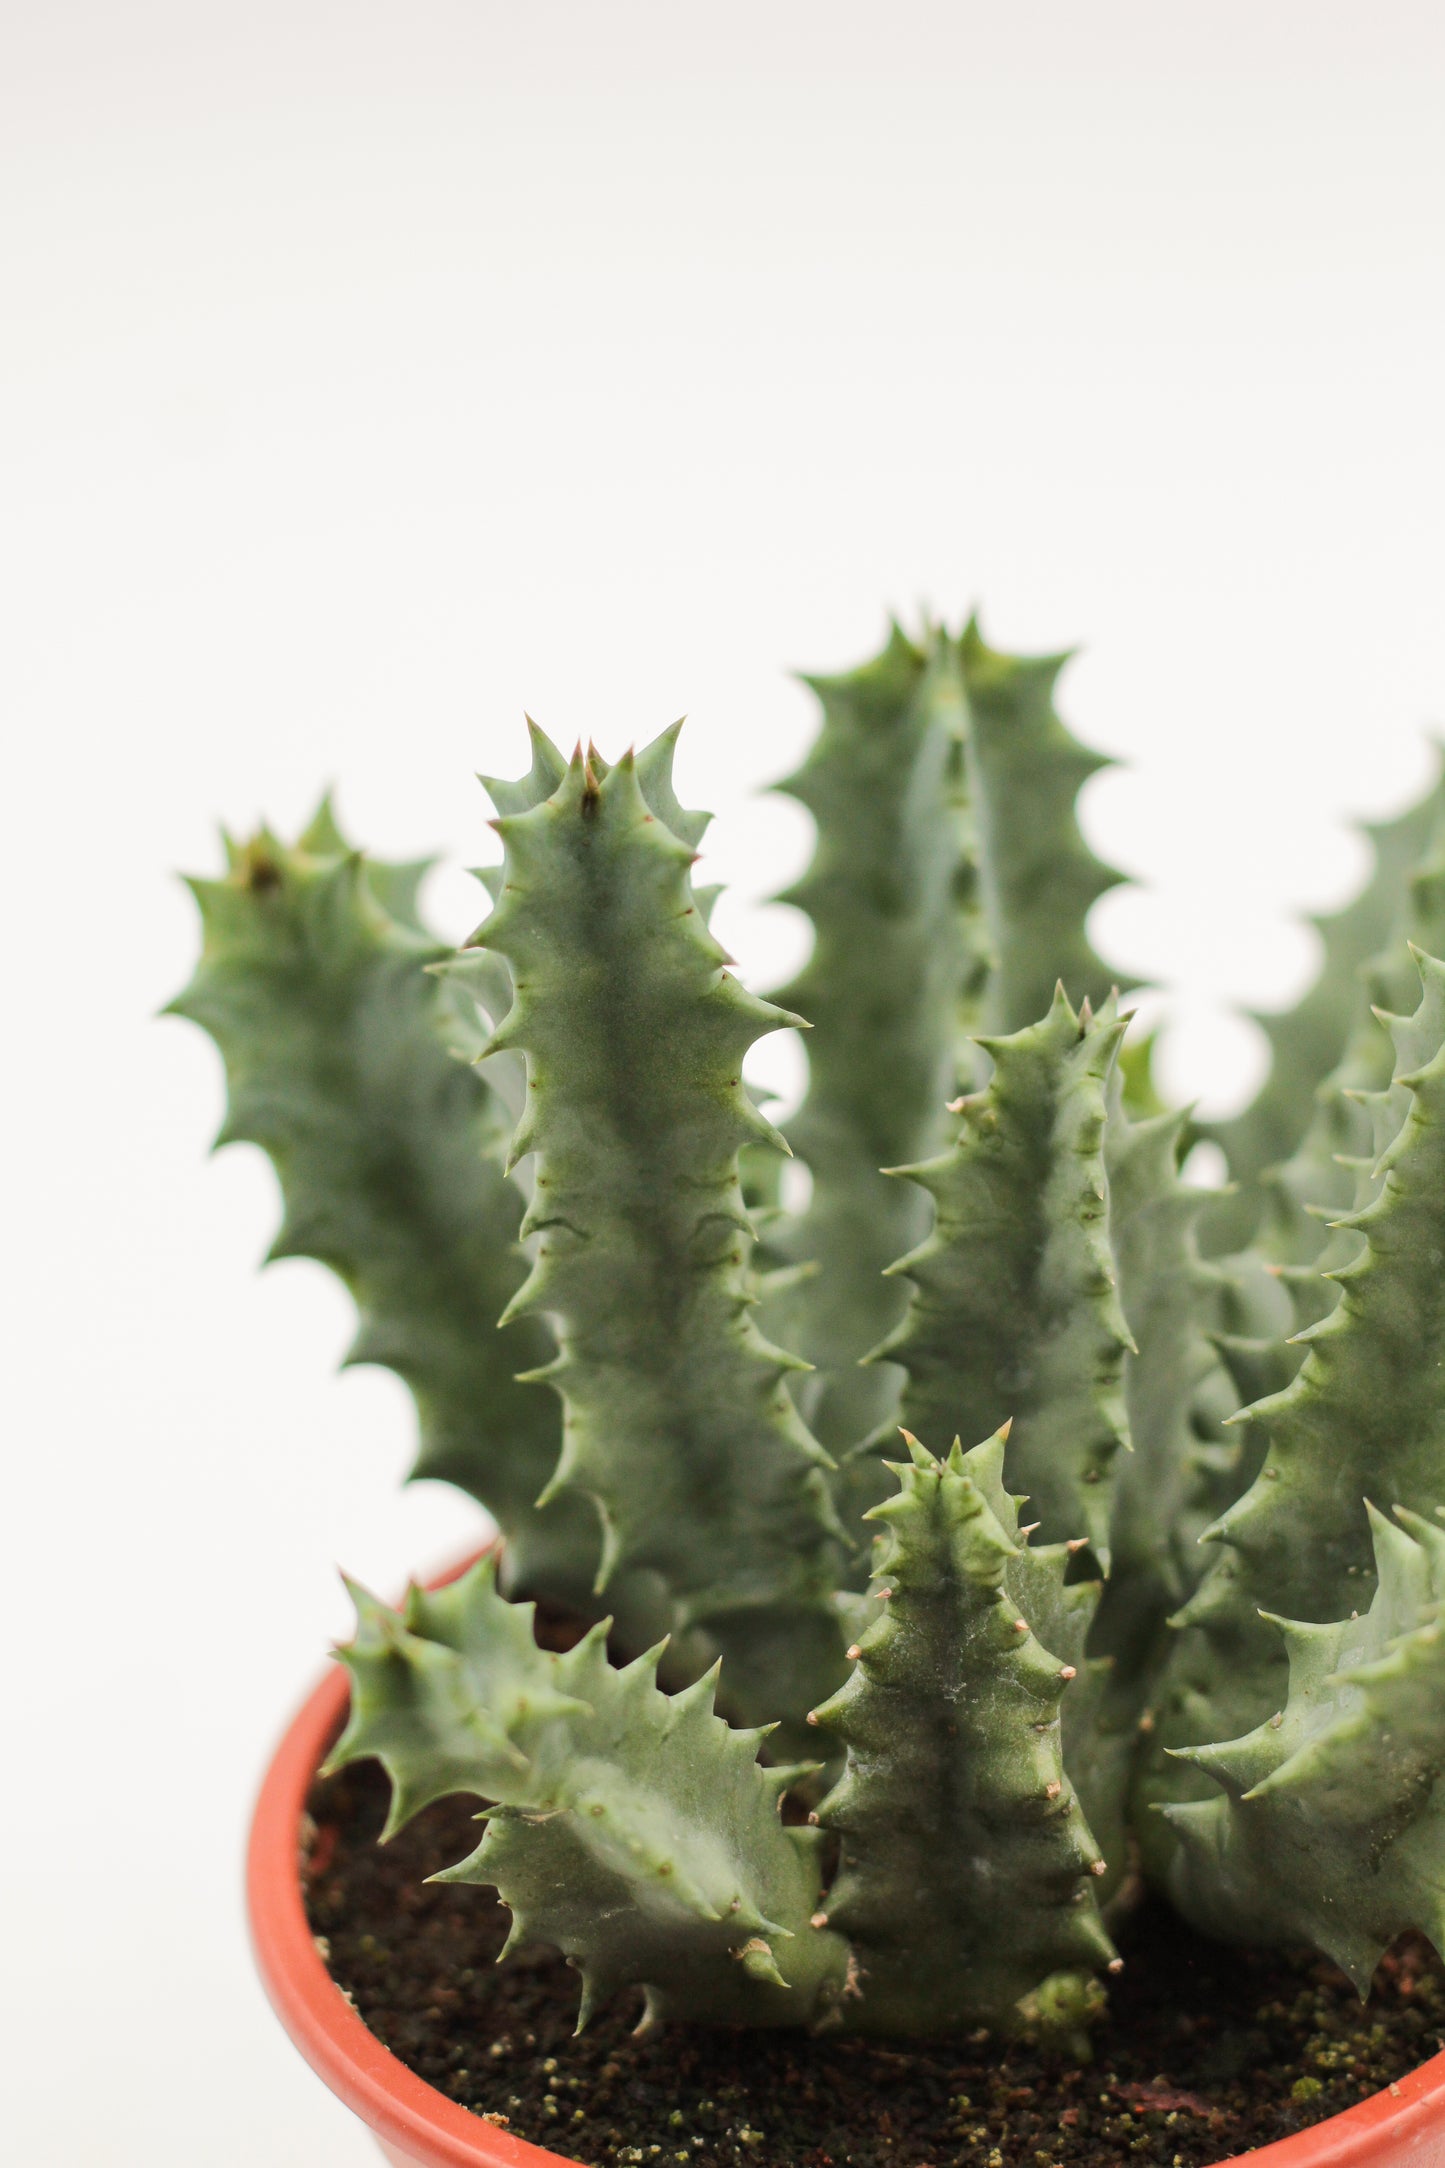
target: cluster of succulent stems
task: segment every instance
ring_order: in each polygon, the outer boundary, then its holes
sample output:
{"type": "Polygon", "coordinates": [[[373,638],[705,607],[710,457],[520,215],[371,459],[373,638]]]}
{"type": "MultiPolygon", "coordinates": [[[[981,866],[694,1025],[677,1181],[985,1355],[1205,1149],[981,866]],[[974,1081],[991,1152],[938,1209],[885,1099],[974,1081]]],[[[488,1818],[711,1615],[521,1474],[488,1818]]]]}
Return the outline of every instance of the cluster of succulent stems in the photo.
{"type": "Polygon", "coordinates": [[[224,1140],[255,1141],[276,1163],[286,1210],[273,1254],[318,1257],[344,1278],[361,1314],[351,1361],[387,1364],[414,1393],[421,1441],[414,1474],[460,1485],[494,1517],[502,1544],[456,1581],[392,1607],[357,1588],[350,1717],[332,1765],[374,1756],[391,1782],[389,1833],[444,1795],[476,1799],[480,1842],[442,1878],[495,1886],[522,1942],[558,1947],[581,1974],[580,2015],[640,1989],[647,2019],[933,2035],[965,2027],[1052,2037],[1080,2053],[1119,1960],[1110,1927],[1145,1886],[1219,1938],[1315,1946],[1366,1991],[1381,1954],[1407,1930],[1445,1943],[1445,963],[1445,786],[1371,836],[1376,870],[1356,902],[1321,925],[1323,969],[1295,1012],[1267,1020],[1273,1066],[1253,1106],[1213,1129],[1162,1103],[1118,985],[1087,936],[1089,907],[1119,879],[1084,843],[1075,800],[1099,766],[1054,711],[1061,658],[1006,657],[969,627],[901,633],[857,672],[815,681],[822,729],[788,789],[817,823],[813,864],[787,896],[813,923],[810,962],[770,1001],[738,983],[692,876],[706,821],[676,798],[672,730],[610,766],[594,749],[566,759],[535,726],[528,775],[489,783],[504,857],[481,875],[491,908],[459,953],[429,933],[416,904],[424,869],[363,858],[324,806],[301,838],[229,844],[225,875],[197,883],[204,954],[176,1008],[214,1035],[229,1074],[224,1140]],[[808,1093],[780,1130],[742,1078],[754,1041],[806,1026],[808,1093]],[[1228,1190],[1191,1186],[1180,1167],[1206,1134],[1228,1155],[1228,1190]],[[577,1621],[570,1649],[538,1642],[535,1602],[577,1621]],[[812,1176],[802,1207],[778,1180],[790,1152],[812,1176]]]}

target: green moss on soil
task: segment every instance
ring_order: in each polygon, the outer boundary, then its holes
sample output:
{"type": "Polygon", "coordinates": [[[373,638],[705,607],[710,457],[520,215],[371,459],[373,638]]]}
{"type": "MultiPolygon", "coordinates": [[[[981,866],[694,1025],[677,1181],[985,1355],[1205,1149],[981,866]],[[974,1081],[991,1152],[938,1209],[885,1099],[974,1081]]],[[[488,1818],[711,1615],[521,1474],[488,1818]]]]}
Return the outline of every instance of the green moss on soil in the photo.
{"type": "Polygon", "coordinates": [[[1025,2046],[976,2037],[918,2046],[676,2029],[633,2038],[641,1998],[624,1997],[575,2040],[576,1978],[552,1952],[523,1952],[496,1967],[508,1916],[486,1890],[425,1885],[424,1877],[475,1845],[469,1801],[440,1802],[385,1848],[376,1845],[387,1794],[378,1769],[362,1764],[313,1790],[308,1911],[332,1973],[373,2031],[420,2076],[478,2114],[589,2168],[1118,2168],[1122,2162],[1200,2168],[1319,2121],[1395,2081],[1445,2044],[1445,1975],[1423,1944],[1402,1945],[1384,1964],[1370,2004],[1362,2006],[1341,1974],[1314,1958],[1229,1950],[1200,1939],[1161,1908],[1144,1907],[1118,1934],[1127,1961],[1087,2069],[1055,2065],[1025,2046]]]}

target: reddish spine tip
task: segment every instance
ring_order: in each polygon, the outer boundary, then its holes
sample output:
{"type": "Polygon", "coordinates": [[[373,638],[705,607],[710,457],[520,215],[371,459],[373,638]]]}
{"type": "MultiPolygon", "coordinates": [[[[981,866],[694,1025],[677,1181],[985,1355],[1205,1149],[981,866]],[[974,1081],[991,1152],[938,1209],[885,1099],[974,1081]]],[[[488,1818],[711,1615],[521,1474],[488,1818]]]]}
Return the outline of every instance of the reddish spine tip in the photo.
{"type": "Polygon", "coordinates": [[[1077,1668],[1072,1665],[1065,1665],[1060,1668],[1058,1676],[1065,1682],[1073,1681],[1077,1674],[1077,1668]]]}

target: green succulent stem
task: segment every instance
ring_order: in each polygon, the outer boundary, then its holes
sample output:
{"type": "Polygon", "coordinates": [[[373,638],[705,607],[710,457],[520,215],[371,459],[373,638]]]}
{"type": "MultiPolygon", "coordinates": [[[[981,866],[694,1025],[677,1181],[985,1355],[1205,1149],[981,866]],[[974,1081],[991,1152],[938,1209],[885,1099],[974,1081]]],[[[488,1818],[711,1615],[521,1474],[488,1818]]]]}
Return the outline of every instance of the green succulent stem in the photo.
{"type": "Polygon", "coordinates": [[[1417,980],[1409,952],[1411,944],[1431,954],[1445,953],[1445,788],[1444,784],[1399,824],[1389,868],[1391,891],[1398,891],[1390,940],[1355,972],[1359,992],[1352,1024],[1338,1063],[1315,1088],[1308,1126],[1290,1158],[1257,1179],[1262,1204],[1256,1246],[1289,1288],[1297,1332],[1321,1319],[1338,1299],[1337,1283],[1329,1275],[1360,1254],[1362,1238],[1353,1227],[1340,1224],[1341,1215],[1362,1209],[1376,1193],[1378,1156],[1403,1117],[1404,1106],[1391,1107],[1382,1130],[1378,1095],[1390,1091],[1395,1050],[1381,1016],[1412,1006],[1417,980]],[[1435,824],[1419,860],[1404,874],[1396,863],[1426,810],[1433,810],[1435,824]]]}
{"type": "Polygon", "coordinates": [[[742,990],[702,922],[690,885],[693,850],[667,823],[661,794],[647,794],[643,763],[629,755],[606,772],[579,752],[550,798],[496,822],[506,853],[499,903],[473,940],[507,960],[516,996],[490,1047],[526,1055],[526,1104],[511,1144],[511,1163],[534,1154],[533,1193],[522,1232],[535,1243],[532,1269],[504,1315],[547,1317],[558,1346],[544,1373],[563,1400],[563,1449],[546,1497],[584,1496],[596,1510],[603,1536],[599,1588],[621,1570],[650,1569],[663,1579],[683,1630],[700,1630],[722,1650],[730,1705],[798,1719],[839,1661],[840,1628],[833,1600],[841,1547],[825,1481],[829,1462],[794,1408],[785,1383],[797,1360],[766,1343],[755,1326],[747,1267],[752,1238],[737,1179],[739,1148],[757,1138],[782,1143],[753,1105],[740,1079],[746,1047],[793,1018],[742,990]]]}
{"type": "MultiPolygon", "coordinates": [[[[1371,875],[1357,896],[1342,910],[1314,918],[1323,956],[1317,977],[1291,1010],[1257,1016],[1269,1042],[1270,1063],[1261,1089],[1240,1115],[1207,1131],[1224,1149],[1236,1190],[1211,1212],[1212,1250],[1241,1248],[1255,1234],[1265,1202],[1260,1179],[1294,1159],[1316,1118],[1318,1092],[1334,1100],[1329,1081],[1341,1064],[1361,1055],[1372,1073],[1381,1061],[1369,1031],[1362,993],[1363,978],[1378,958],[1397,959],[1407,934],[1430,945],[1429,932],[1410,927],[1407,898],[1410,884],[1445,815],[1445,772],[1438,772],[1424,795],[1395,819],[1362,828],[1372,859],[1371,875]]],[[[1388,1079],[1388,1053],[1382,1058],[1386,1077],[1366,1076],[1368,1089],[1388,1079]]],[[[1349,1190],[1318,1200],[1331,1203],[1348,1202],[1349,1190]]],[[[1386,1005],[1411,998],[1397,987],[1386,1005]]]]}
{"type": "Polygon", "coordinates": [[[1124,877],[1093,854],[1079,828],[1075,804],[1083,783],[1111,763],[1080,744],[1058,718],[1053,691],[1069,656],[1018,657],[990,648],[973,619],[956,645],[967,705],[966,772],[988,965],[980,1022],[995,1035],[1018,1032],[1045,1015],[1060,984],[1076,1006],[1088,1001],[1097,1009],[1123,981],[1096,955],[1085,928],[1092,903],[1124,877]]]}
{"type": "Polygon", "coordinates": [[[815,1371],[798,1382],[799,1403],[824,1446],[840,1454],[888,1423],[897,1402],[900,1374],[892,1365],[859,1368],[859,1360],[899,1321],[906,1295],[883,1270],[927,1231],[927,1200],[879,1170],[932,1153],[944,1141],[946,1103],[955,1086],[961,1016],[979,975],[971,906],[975,886],[963,799],[964,694],[955,651],[945,639],[917,646],[895,625],[881,654],[844,677],[807,679],[822,704],[822,731],[802,767],[779,787],[806,806],[817,824],[818,844],[810,870],[779,899],[805,909],[816,932],[812,958],[777,999],[808,1018],[809,1090],[786,1135],[813,1178],[809,1207],[774,1231],[780,1256],[812,1267],[776,1305],[780,1324],[815,1371]]]}
{"type": "Polygon", "coordinates": [[[535,1504],[557,1463],[562,1431],[553,1397],[515,1376],[548,1362],[553,1349],[544,1324],[529,1318],[499,1333],[496,1321],[527,1273],[517,1241],[524,1201],[503,1170],[507,1115],[488,1084],[450,1051],[453,1019],[443,989],[426,969],[448,952],[415,918],[416,867],[379,866],[346,846],[328,803],[294,847],[265,831],[231,850],[224,878],[190,882],[202,915],[203,953],[192,982],[170,1007],[209,1032],[226,1062],[228,1108],[217,1143],[254,1142],[268,1152],[280,1180],[285,1214],[270,1257],[310,1256],[330,1266],[355,1296],[361,1324],[346,1361],[388,1366],[408,1383],[417,1405],[421,1444],[412,1477],[447,1480],[470,1492],[495,1518],[508,1539],[509,1571],[517,1582],[583,1602],[597,1573],[596,1529],[580,1501],[535,1504]]]}
{"type": "Polygon", "coordinates": [[[1060,2002],[1076,2030],[1090,2008],[1089,1980],[1115,1957],[1093,1895],[1103,1863],[1066,1775],[1060,1743],[1059,1707],[1074,1671],[1041,1643],[1010,1580],[1020,1552],[987,1502],[1000,1456],[987,1447],[939,1461],[909,1437],[910,1461],[896,1467],[898,1493],[871,1511],[886,1533],[873,1584],[879,1614],[857,1642],[852,1678],[816,1715],[848,1750],[844,1773],[821,1807],[819,1820],[840,1835],[842,1864],[827,1900],[827,1924],[847,1938],[858,1959],[852,2024],[891,2033],[925,2033],[977,2024],[1023,2030],[1025,1997],[1060,2002]]]}
{"type": "Polygon", "coordinates": [[[1413,1930],[1445,1943],[1445,1730],[1440,1720],[1445,1701],[1445,1530],[1401,1508],[1398,1526],[1370,1511],[1377,1588],[1369,1612],[1332,1623],[1273,1620],[1288,1658],[1288,1689],[1281,1708],[1243,1739],[1181,1751],[1181,1758],[1219,1789],[1212,1798],[1165,1807],[1179,1850],[1170,1884],[1181,1909],[1210,1932],[1249,1942],[1311,1943],[1328,1954],[1367,1996],[1379,1960],[1399,1934],[1413,1930]]]}
{"type": "MultiPolygon", "coordinates": [[[[1439,1263],[1445,1251],[1445,965],[1420,955],[1422,999],[1412,1018],[1390,1020],[1397,1052],[1396,1084],[1381,1104],[1404,1116],[1380,1157],[1372,1201],[1344,1220],[1363,1240],[1359,1256],[1338,1270],[1339,1303],[1304,1335],[1306,1359],[1288,1387],[1245,1412],[1265,1443],[1264,1460],[1253,1483],[1204,1535],[1218,1550],[1214,1563],[1177,1620],[1181,1630],[1160,1708],[1159,1743],[1189,1750],[1240,1736],[1284,1705],[1284,1648],[1266,1615],[1322,1624],[1368,1608],[1377,1583],[1367,1499],[1429,1515],[1445,1487],[1440,1445],[1445,1432],[1445,1290],[1439,1263]]],[[[1155,1764],[1146,1798],[1165,1805],[1202,1796],[1197,1770],[1155,1764]]],[[[1170,1878],[1176,1857],[1159,1824],[1143,1831],[1156,1871],[1170,1878]]]]}
{"type": "Polygon", "coordinates": [[[915,1291],[904,1321],[877,1351],[906,1370],[902,1420],[917,1433],[987,1435],[1010,1421],[1009,1480],[1027,1495],[1049,1541],[1085,1537],[1106,1569],[1110,1552],[1110,1510],[1117,1458],[1128,1442],[1122,1368],[1132,1340],[1120,1303],[1108,1228],[1108,1184],[1104,1160],[1105,1086],[1124,1027],[1111,1011],[1076,1013],[1060,987],[1043,1021],[1009,1036],[979,1039],[994,1066],[988,1086],[958,1103],[959,1135],[949,1150],[923,1165],[894,1170],[927,1190],[936,1206],[935,1227],[923,1243],[889,1269],[911,1279],[915,1291]]]}
{"type": "Polygon", "coordinates": [[[878,1475],[849,1451],[890,1429],[902,1380],[892,1362],[858,1363],[900,1324],[906,1297],[881,1275],[927,1234],[927,1203],[911,1186],[891,1186],[882,1170],[929,1160],[946,1140],[945,1104],[960,1080],[980,1078],[978,1051],[960,1033],[1010,1033],[1036,1021],[1061,980],[1075,1002],[1103,1003],[1117,978],[1091,948],[1084,923],[1092,903],[1121,877],[1092,854],[1077,825],[1079,787],[1108,762],[1080,746],[1057,717],[1052,692],[1066,657],[1022,658],[989,648],[973,620],[958,639],[931,625],[916,644],[894,624],[883,652],[850,674],[807,679],[823,706],[822,731],[802,767],[780,787],[806,805],[818,825],[811,868],[781,899],[805,909],[815,929],[813,957],[778,998],[808,1018],[809,1091],[787,1135],[813,1176],[810,1206],[771,1237],[782,1258],[811,1265],[777,1309],[781,1329],[816,1368],[796,1391],[816,1435],[843,1460],[836,1491],[847,1524],[879,1493],[878,1475]]]}
{"type": "Polygon", "coordinates": [[[1164,1654],[1166,1622],[1194,1590],[1207,1562],[1197,1539],[1238,1492],[1243,1440],[1227,1427],[1240,1399],[1217,1345],[1230,1313],[1230,1283],[1221,1268],[1201,1261],[1196,1232],[1210,1193],[1185,1186],[1177,1173],[1189,1116],[1177,1111],[1131,1120],[1118,1064],[1108,1079],[1104,1155],[1109,1201],[1108,1228],[1122,1308],[1133,1343],[1125,1350],[1122,1379],[1130,1451],[1117,1457],[1110,1520],[1111,1573],[1102,1604],[1094,1646],[1112,1654],[1123,1676],[1146,1682],[1164,1654]]]}
{"type": "Polygon", "coordinates": [[[617,1670],[607,1658],[604,1621],[566,1654],[546,1653],[535,1643],[532,1606],[504,1601],[486,1559],[453,1585],[431,1593],[413,1589],[399,1614],[356,1588],[358,1633],[339,1653],[351,1676],[352,1714],[329,1766],[375,1757],[392,1784],[389,1836],[435,1799],[462,1793],[487,1803],[478,1847],[435,1879],[495,1886],[514,1917],[507,1949],[542,1941],[561,1949],[582,1976],[578,2029],[622,1989],[641,1988],[651,2017],[768,2026],[819,2023],[841,1999],[847,1964],[843,1944],[814,1920],[821,1880],[818,1834],[780,1821],[781,1796],[807,1771],[758,1765],[762,1732],[733,1730],[713,1711],[714,1673],[671,1697],[657,1687],[658,1649],[617,1670]]]}

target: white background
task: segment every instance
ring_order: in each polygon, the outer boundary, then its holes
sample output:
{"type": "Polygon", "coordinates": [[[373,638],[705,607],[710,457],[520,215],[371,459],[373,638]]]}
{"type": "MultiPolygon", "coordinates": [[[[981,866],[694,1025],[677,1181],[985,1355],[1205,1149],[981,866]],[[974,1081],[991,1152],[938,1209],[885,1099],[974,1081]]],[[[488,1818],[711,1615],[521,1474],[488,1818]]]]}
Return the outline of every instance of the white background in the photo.
{"type": "MultiPolygon", "coordinates": [[[[272,1177],[249,1148],[204,1161],[222,1102],[218,1059],[194,1029],[151,1017],[188,972],[196,925],[170,869],[214,866],[213,821],[299,823],[332,776],[349,826],[383,852],[488,853],[476,768],[520,769],[522,710],[612,752],[688,710],[684,794],[719,808],[714,864],[740,885],[722,925],[755,984],[782,976],[802,953],[794,915],[758,906],[806,854],[804,817],[748,798],[802,750],[812,710],[785,667],[845,667],[876,645],[886,606],[960,614],[976,599],[998,644],[1088,647],[1064,682],[1074,727],[1133,765],[1090,786],[1093,839],[1149,885],[1100,908],[1099,943],[1177,992],[1168,1076],[1219,1109],[1245,1093],[1259,1050],[1228,1004],[1291,996],[1314,954],[1295,912],[1342,899],[1364,864],[1344,815],[1392,810],[1427,776],[1426,726],[1445,709],[1441,543],[1445,16],[1421,3],[891,0],[396,2],[5,0],[0,65],[3,439],[6,1322],[4,1963],[4,2142],[25,2167],[362,2168],[369,2143],[291,2053],[250,1979],[237,1902],[244,1817],[270,1738],[344,1621],[335,1561],[385,1588],[469,1538],[470,1511],[434,1489],[396,1494],[412,1431],[405,1393],[382,1373],[331,1374],[350,1332],[347,1299],[309,1263],[254,1274],[277,1213],[272,1177]]],[[[475,909],[455,870],[437,879],[434,908],[458,935],[475,909]]]]}

